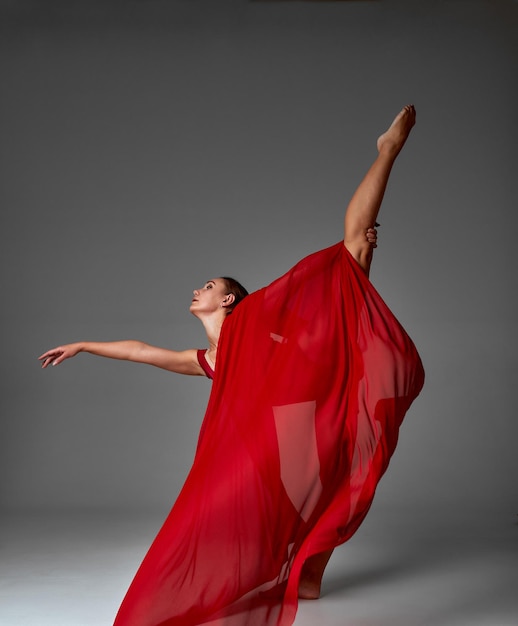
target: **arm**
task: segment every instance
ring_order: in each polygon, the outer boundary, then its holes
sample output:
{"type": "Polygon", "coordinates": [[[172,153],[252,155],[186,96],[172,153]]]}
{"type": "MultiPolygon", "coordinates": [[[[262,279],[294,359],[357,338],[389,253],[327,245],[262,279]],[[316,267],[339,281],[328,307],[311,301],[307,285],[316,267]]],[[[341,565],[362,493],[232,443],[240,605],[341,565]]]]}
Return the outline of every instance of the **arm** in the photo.
{"type": "Polygon", "coordinates": [[[42,354],[39,359],[42,363],[42,368],[58,365],[66,359],[76,356],[80,352],[85,352],[99,356],[148,364],[177,373],[189,375],[205,375],[197,359],[197,351],[193,349],[182,351],[173,351],[153,346],[139,341],[127,340],[128,341],[104,342],[81,342],[59,346],[42,354]]]}

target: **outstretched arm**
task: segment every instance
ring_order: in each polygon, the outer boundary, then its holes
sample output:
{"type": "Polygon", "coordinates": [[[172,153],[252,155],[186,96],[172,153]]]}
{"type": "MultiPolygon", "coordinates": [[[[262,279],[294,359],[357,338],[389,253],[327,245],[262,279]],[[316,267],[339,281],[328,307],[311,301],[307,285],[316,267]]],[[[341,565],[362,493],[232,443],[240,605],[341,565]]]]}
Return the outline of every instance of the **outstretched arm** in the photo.
{"type": "Polygon", "coordinates": [[[52,365],[57,365],[81,352],[85,352],[99,356],[148,364],[177,373],[189,375],[205,375],[197,359],[197,351],[194,349],[182,351],[173,351],[153,346],[139,341],[129,340],[125,341],[105,342],[80,342],[59,346],[44,353],[38,358],[42,363],[42,369],[52,365]]]}
{"type": "Polygon", "coordinates": [[[355,192],[347,208],[345,218],[344,244],[368,275],[372,258],[373,247],[364,236],[367,230],[374,227],[381,205],[392,167],[409,134],[411,129],[415,123],[415,110],[413,105],[407,105],[397,116],[387,131],[379,137],[377,144],[378,156],[355,192]]]}

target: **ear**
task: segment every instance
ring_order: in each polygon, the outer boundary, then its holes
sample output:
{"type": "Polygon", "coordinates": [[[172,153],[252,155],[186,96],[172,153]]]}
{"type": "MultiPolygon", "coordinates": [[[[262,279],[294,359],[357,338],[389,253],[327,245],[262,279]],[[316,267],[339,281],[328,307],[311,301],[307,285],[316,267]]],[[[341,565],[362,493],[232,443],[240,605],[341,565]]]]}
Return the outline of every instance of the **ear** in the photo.
{"type": "Polygon", "coordinates": [[[225,308],[230,306],[234,303],[235,299],[235,295],[231,293],[230,293],[225,296],[225,297],[222,302],[221,306],[225,308]]]}

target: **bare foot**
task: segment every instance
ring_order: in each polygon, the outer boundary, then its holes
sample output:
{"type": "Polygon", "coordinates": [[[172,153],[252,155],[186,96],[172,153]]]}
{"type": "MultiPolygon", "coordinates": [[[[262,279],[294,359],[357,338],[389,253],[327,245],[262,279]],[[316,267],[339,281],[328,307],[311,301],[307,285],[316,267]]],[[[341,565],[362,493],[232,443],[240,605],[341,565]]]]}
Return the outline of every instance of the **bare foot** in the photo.
{"type": "Polygon", "coordinates": [[[319,599],[320,595],[321,585],[321,581],[312,580],[308,578],[301,578],[299,584],[298,596],[300,599],[313,600],[319,599]]]}
{"type": "Polygon", "coordinates": [[[388,130],[379,137],[377,141],[377,147],[379,152],[387,152],[395,157],[399,152],[403,146],[411,130],[415,123],[416,115],[415,109],[413,105],[406,105],[395,118],[388,130]]]}

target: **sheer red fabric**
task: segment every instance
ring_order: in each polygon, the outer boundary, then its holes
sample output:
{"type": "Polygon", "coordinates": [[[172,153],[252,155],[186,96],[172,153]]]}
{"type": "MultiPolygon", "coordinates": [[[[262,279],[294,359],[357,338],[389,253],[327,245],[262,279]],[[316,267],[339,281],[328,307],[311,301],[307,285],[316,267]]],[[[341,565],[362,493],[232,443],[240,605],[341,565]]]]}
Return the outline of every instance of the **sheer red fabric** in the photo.
{"type": "Polygon", "coordinates": [[[378,483],[396,446],[401,420],[423,385],[424,372],[414,345],[342,242],[304,259],[282,277],[246,298],[225,321],[218,348],[218,364],[192,470],[177,500],[136,575],[116,618],[115,626],[191,626],[202,624],[225,626],[288,626],[295,619],[299,574],[308,556],[344,543],[355,532],[370,507],[378,483]]]}

